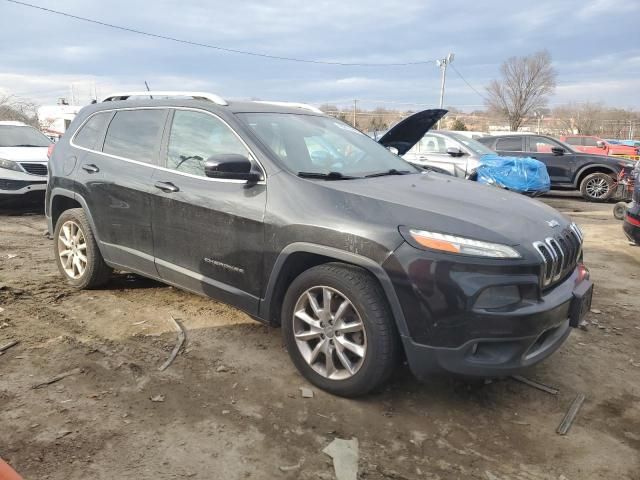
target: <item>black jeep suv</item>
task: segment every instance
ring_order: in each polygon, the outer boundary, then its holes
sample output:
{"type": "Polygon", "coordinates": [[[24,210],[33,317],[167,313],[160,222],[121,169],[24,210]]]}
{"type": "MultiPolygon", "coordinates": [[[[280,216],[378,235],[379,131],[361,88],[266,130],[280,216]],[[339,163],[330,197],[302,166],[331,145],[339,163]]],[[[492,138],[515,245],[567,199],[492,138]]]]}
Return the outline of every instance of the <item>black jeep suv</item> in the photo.
{"type": "Polygon", "coordinates": [[[525,156],[532,157],[542,162],[546,165],[553,189],[578,189],[586,200],[597,202],[608,200],[613,193],[612,189],[616,181],[630,178],[635,162],[620,157],[583,153],[573,150],[569,145],[549,136],[525,134],[525,135],[510,134],[506,135],[482,137],[477,140],[502,155],[511,156],[525,156]]]}
{"type": "Polygon", "coordinates": [[[582,233],[576,225],[550,207],[517,194],[417,169],[355,129],[306,105],[260,102],[228,102],[213,94],[155,92],[152,99],[130,99],[141,93],[119,94],[82,110],[53,152],[46,201],[46,213],[54,240],[56,262],[69,283],[79,288],[94,288],[107,283],[111,269],[130,271],[232,304],[260,321],[281,326],[288,351],[297,368],[310,382],[337,395],[350,396],[365,394],[387,380],[403,357],[419,378],[439,369],[466,375],[501,376],[535,364],[557,350],[590,306],[592,286],[582,262],[582,233]]]}

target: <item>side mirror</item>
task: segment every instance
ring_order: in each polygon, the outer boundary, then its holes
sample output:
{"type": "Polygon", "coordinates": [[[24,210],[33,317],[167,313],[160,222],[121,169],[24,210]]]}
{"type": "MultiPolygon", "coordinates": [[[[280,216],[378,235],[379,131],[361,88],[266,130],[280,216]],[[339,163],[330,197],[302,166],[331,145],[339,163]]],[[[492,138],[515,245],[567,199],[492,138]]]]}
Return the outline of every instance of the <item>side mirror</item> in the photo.
{"type": "Polygon", "coordinates": [[[464,155],[464,153],[460,148],[456,147],[448,147],[447,150],[447,154],[454,157],[459,157],[464,155]]]}
{"type": "Polygon", "coordinates": [[[204,168],[206,176],[210,178],[237,180],[244,180],[250,183],[257,183],[260,179],[260,174],[252,171],[252,162],[246,156],[238,154],[219,154],[210,157],[206,160],[204,168]]]}
{"type": "Polygon", "coordinates": [[[603,149],[607,148],[606,147],[606,145],[604,141],[600,140],[596,142],[597,147],[603,149]]]}
{"type": "Polygon", "coordinates": [[[552,154],[556,155],[557,156],[561,156],[565,154],[565,149],[560,147],[552,147],[551,150],[552,154]]]}

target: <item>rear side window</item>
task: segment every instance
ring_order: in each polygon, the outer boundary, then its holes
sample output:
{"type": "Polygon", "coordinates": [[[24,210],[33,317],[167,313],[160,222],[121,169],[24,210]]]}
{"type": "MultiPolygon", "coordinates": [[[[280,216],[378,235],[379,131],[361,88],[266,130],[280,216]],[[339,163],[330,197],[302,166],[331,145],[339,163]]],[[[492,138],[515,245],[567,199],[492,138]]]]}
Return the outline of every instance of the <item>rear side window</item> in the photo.
{"type": "Polygon", "coordinates": [[[157,109],[142,109],[136,110],[117,111],[108,128],[102,152],[146,163],[154,163],[158,155],[163,130],[167,114],[167,110],[157,109]]]}
{"type": "Polygon", "coordinates": [[[584,146],[595,147],[597,146],[597,139],[594,137],[584,137],[584,146]]]}
{"type": "Polygon", "coordinates": [[[80,128],[73,141],[77,146],[95,150],[98,146],[98,141],[102,138],[104,131],[113,112],[102,112],[94,115],[80,128]]]}
{"type": "Polygon", "coordinates": [[[566,137],[565,142],[571,145],[581,146],[581,141],[580,137],[566,137]]]}
{"type": "Polygon", "coordinates": [[[496,145],[496,151],[523,151],[522,141],[522,137],[508,137],[506,138],[502,138],[497,140],[496,145]]]}

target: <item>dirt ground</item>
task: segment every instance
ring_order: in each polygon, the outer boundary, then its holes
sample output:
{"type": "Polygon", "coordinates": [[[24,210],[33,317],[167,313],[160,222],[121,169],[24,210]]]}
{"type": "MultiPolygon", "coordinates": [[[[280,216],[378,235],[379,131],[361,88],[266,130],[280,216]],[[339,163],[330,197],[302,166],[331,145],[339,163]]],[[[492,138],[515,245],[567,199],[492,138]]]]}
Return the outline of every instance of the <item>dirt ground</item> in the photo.
{"type": "Polygon", "coordinates": [[[586,233],[585,256],[597,288],[587,330],[575,330],[560,351],[525,375],[561,389],[557,397],[509,379],[483,384],[442,377],[420,384],[402,367],[386,390],[363,399],[349,400],[333,397],[313,387],[314,398],[302,398],[299,388],[309,384],[295,371],[283,347],[279,330],[260,325],[236,310],[222,304],[125,273],[116,275],[106,288],[95,291],[74,291],[61,280],[52,257],[52,242],[44,236],[46,224],[40,208],[4,209],[0,214],[0,346],[17,339],[21,342],[0,357],[0,455],[28,479],[334,479],[332,460],[321,451],[335,438],[358,438],[360,449],[359,473],[361,479],[451,479],[520,480],[640,479],[640,248],[628,246],[610,205],[588,204],[573,196],[546,197],[544,201],[571,215],[586,233]],[[175,344],[176,334],[169,320],[172,315],[188,328],[186,349],[164,373],[158,370],[175,344]],[[556,429],[575,396],[581,391],[587,398],[567,436],[556,435],[556,429]],[[31,387],[75,368],[80,372],[38,390],[31,387]]]}

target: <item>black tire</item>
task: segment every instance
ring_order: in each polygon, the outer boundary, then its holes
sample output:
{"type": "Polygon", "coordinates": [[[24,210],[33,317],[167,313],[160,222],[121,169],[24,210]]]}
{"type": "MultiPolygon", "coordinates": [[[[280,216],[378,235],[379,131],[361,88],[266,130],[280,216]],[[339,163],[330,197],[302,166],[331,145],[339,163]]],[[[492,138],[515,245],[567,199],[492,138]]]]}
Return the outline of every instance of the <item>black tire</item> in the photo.
{"type": "Polygon", "coordinates": [[[614,217],[618,220],[624,220],[625,215],[628,207],[627,203],[623,201],[619,202],[617,202],[614,207],[613,212],[614,217]]]}
{"type": "MultiPolygon", "coordinates": [[[[375,279],[363,269],[346,264],[330,263],[314,267],[304,272],[293,281],[285,296],[283,304],[281,322],[284,341],[293,363],[306,379],[318,387],[338,396],[353,397],[364,395],[383,385],[389,378],[397,365],[400,352],[399,339],[389,307],[383,291],[375,279]],[[294,310],[298,302],[308,290],[327,287],[336,291],[350,302],[362,321],[366,342],[366,348],[359,369],[348,378],[340,379],[331,379],[318,373],[304,358],[294,336],[294,310]]],[[[336,332],[335,343],[340,334],[336,332]]]]}
{"type": "Polygon", "coordinates": [[[581,194],[587,201],[594,202],[605,202],[611,197],[614,180],[609,174],[601,172],[598,172],[587,175],[580,184],[580,190],[581,194]],[[597,195],[595,185],[606,186],[606,190],[599,190],[597,195]]]}
{"type": "Polygon", "coordinates": [[[86,215],[82,208],[68,209],[60,215],[56,224],[53,237],[54,243],[54,253],[57,265],[60,272],[65,278],[69,284],[79,289],[90,289],[97,288],[106,284],[109,280],[112,269],[105,263],[97,244],[86,215]],[[61,231],[65,224],[69,225],[69,221],[78,226],[84,238],[86,246],[85,254],[86,258],[86,266],[82,274],[75,278],[68,273],[62,263],[60,253],[60,249],[65,247],[60,238],[61,231]]]}

